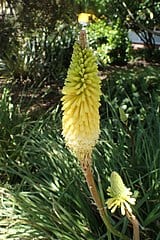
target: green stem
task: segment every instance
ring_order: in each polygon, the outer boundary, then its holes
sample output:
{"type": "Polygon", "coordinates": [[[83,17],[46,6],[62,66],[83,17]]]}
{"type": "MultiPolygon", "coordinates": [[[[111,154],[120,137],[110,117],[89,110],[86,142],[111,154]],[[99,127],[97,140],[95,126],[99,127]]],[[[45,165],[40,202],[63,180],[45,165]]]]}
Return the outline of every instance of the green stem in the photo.
{"type": "Polygon", "coordinates": [[[112,240],[111,233],[110,234],[109,230],[107,234],[108,240],[112,240]]]}
{"type": "Polygon", "coordinates": [[[129,238],[125,235],[122,233],[118,231],[111,225],[108,214],[107,213],[100,198],[93,176],[90,163],[91,163],[91,159],[85,159],[82,165],[82,167],[86,180],[87,184],[93,199],[95,202],[98,209],[100,215],[103,221],[106,226],[108,231],[114,235],[119,237],[121,239],[125,240],[129,240],[129,238]],[[87,164],[88,163],[90,164],[87,164]]]}

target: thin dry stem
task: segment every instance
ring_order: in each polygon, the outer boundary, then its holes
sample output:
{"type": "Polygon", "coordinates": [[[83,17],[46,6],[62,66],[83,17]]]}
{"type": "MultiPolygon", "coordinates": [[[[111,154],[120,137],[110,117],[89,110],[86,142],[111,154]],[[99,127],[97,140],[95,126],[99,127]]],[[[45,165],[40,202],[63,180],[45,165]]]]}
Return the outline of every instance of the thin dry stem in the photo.
{"type": "Polygon", "coordinates": [[[131,212],[130,214],[126,208],[126,215],[128,219],[132,224],[133,226],[133,240],[140,240],[139,225],[139,223],[136,217],[131,212]]]}
{"type": "Polygon", "coordinates": [[[80,32],[79,39],[80,44],[83,50],[87,45],[87,38],[86,31],[85,30],[81,30],[80,32]]]}
{"type": "Polygon", "coordinates": [[[81,160],[81,165],[83,172],[85,176],[86,181],[92,197],[98,209],[100,215],[103,221],[106,226],[108,231],[114,235],[118,236],[121,239],[125,240],[129,240],[129,238],[125,235],[116,230],[111,224],[108,216],[100,197],[98,192],[97,189],[94,179],[91,166],[92,160],[90,156],[86,156],[82,162],[81,160]]]}

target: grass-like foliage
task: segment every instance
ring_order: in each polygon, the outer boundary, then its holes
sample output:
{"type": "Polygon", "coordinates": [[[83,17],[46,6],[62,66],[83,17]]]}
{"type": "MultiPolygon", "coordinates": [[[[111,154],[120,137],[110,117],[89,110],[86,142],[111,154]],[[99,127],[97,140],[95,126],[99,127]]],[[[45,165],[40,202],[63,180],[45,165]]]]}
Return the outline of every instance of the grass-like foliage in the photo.
{"type": "MultiPolygon", "coordinates": [[[[12,186],[14,183],[14,189],[12,189],[11,193],[14,205],[12,210],[15,215],[17,211],[21,213],[17,222],[12,216],[10,220],[15,225],[11,226],[18,230],[10,237],[10,239],[19,237],[20,231],[24,231],[21,237],[26,240],[29,235],[29,239],[76,239],[78,238],[85,239],[86,236],[89,239],[94,239],[94,235],[97,236],[99,229],[99,225],[102,225],[101,220],[97,219],[92,212],[92,211],[96,213],[96,209],[92,206],[89,194],[76,161],[65,148],[60,136],[60,132],[56,132],[55,113],[53,112],[51,117],[46,119],[40,120],[34,124],[28,124],[25,136],[22,136],[20,141],[24,144],[20,147],[18,146],[15,150],[19,152],[16,159],[14,159],[14,152],[8,159],[6,158],[7,163],[5,169],[7,175],[13,177],[8,181],[12,186]],[[31,227],[29,231],[25,232],[26,225],[31,227]],[[92,227],[92,231],[88,230],[92,227]]],[[[6,198],[2,206],[5,211],[6,205],[13,205],[6,198]]],[[[8,220],[8,228],[11,224],[8,220]]],[[[2,214],[2,220],[5,220],[2,214]]],[[[10,232],[8,232],[8,237],[10,236],[10,232]]],[[[4,191],[4,199],[6,195],[4,191]]]]}
{"type": "MultiPolygon", "coordinates": [[[[5,102],[0,100],[0,115],[5,117],[0,118],[1,129],[0,150],[0,194],[1,198],[0,209],[0,239],[21,240],[36,240],[40,239],[47,240],[100,240],[107,239],[106,229],[93,202],[78,163],[74,157],[66,148],[61,135],[61,112],[59,107],[48,112],[34,121],[12,109],[15,107],[7,93],[4,93],[6,97],[5,102]]],[[[141,240],[160,239],[160,228],[159,224],[160,208],[159,196],[160,188],[160,134],[159,93],[160,89],[158,85],[159,77],[158,67],[147,67],[149,68],[122,69],[110,72],[108,78],[103,80],[102,89],[103,93],[101,111],[101,135],[93,154],[93,167],[94,175],[101,197],[104,202],[108,199],[106,190],[109,185],[109,176],[112,171],[118,171],[123,178],[126,185],[134,192],[137,202],[133,210],[140,223],[141,240]],[[119,107],[123,108],[128,120],[123,122],[119,114],[119,107]]],[[[113,225],[131,238],[132,234],[132,227],[126,218],[121,216],[118,209],[112,216],[113,225]]]]}

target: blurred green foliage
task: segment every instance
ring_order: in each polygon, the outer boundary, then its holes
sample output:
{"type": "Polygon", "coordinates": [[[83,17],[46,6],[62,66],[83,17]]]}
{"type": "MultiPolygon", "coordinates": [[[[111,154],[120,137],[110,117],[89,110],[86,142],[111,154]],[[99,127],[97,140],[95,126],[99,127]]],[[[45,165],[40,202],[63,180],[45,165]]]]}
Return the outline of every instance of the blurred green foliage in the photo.
{"type": "MultiPolygon", "coordinates": [[[[122,0],[117,4],[112,4],[110,0],[106,1],[84,1],[78,0],[73,2],[69,0],[65,1],[60,0],[58,1],[54,0],[40,1],[6,1],[2,2],[3,4],[2,14],[0,22],[0,75],[11,78],[13,82],[22,82],[27,79],[36,85],[43,84],[58,83],[60,86],[66,75],[67,68],[68,68],[72,52],[72,47],[79,31],[80,27],[77,22],[77,13],[84,12],[94,13],[99,19],[88,27],[89,40],[90,46],[94,49],[95,53],[98,57],[98,62],[100,66],[104,67],[108,64],[112,64],[124,65],[130,58],[131,53],[127,33],[128,29],[131,24],[128,25],[128,11],[131,9],[135,19],[139,19],[135,11],[143,12],[146,5],[149,10],[148,3],[139,4],[131,6],[128,1],[124,4],[122,0]],[[121,11],[124,14],[120,15],[121,11]],[[115,5],[117,10],[114,9],[115,5]]],[[[159,59],[159,53],[155,52],[153,55],[149,49],[146,58],[150,60],[151,56],[159,59]]],[[[158,6],[150,10],[150,14],[157,16],[158,6]]],[[[148,19],[149,12],[146,14],[148,19]]]]}
{"type": "Polygon", "coordinates": [[[1,61],[0,66],[0,74],[13,79],[13,81],[22,81],[28,78],[37,85],[41,83],[51,83],[59,82],[65,76],[70,60],[72,52],[72,48],[77,32],[77,27],[75,9],[71,7],[71,1],[64,2],[58,1],[48,1],[44,3],[43,1],[27,1],[17,2],[10,6],[12,10],[10,14],[6,13],[5,17],[0,22],[0,57],[1,61]]]}
{"type": "Polygon", "coordinates": [[[59,22],[56,27],[55,31],[50,33],[46,30],[41,31],[39,30],[33,33],[23,33],[18,38],[14,35],[11,39],[11,45],[9,42],[7,47],[2,49],[1,54],[1,66],[0,64],[1,74],[5,77],[9,77],[17,81],[22,81],[28,78],[34,83],[38,84],[42,82],[49,82],[47,83],[57,82],[65,76],[69,63],[72,51],[72,47],[76,33],[77,33],[76,28],[77,27],[64,24],[59,22]]]}
{"type": "Polygon", "coordinates": [[[98,59],[98,63],[102,66],[104,67],[108,64],[117,64],[122,65],[126,63],[129,57],[130,42],[129,42],[126,29],[124,29],[120,24],[118,20],[117,23],[113,25],[111,23],[107,24],[106,20],[97,20],[96,22],[89,25],[87,29],[88,37],[90,46],[95,50],[95,53],[98,59]]]}
{"type": "MultiPolygon", "coordinates": [[[[107,97],[109,102],[111,102],[115,109],[122,107],[129,116],[131,120],[133,127],[136,121],[140,121],[145,119],[146,115],[149,111],[158,109],[160,103],[160,99],[159,95],[160,91],[159,81],[160,75],[159,70],[159,66],[153,66],[139,67],[131,65],[126,72],[125,67],[121,68],[115,68],[115,72],[110,71],[108,80],[102,82],[102,90],[103,88],[105,98],[107,97]]],[[[102,110],[103,114],[104,112],[103,108],[102,110]]]]}
{"type": "MultiPolygon", "coordinates": [[[[20,159],[18,154],[16,150],[18,144],[18,146],[19,146],[23,143],[19,141],[20,137],[24,135],[25,124],[28,118],[27,114],[22,113],[20,109],[20,102],[19,104],[15,104],[13,103],[10,90],[8,88],[4,87],[1,95],[0,104],[0,137],[1,135],[0,142],[0,167],[2,166],[7,166],[8,164],[6,160],[10,159],[11,163],[13,161],[17,161],[19,165],[20,163],[20,159]],[[12,156],[11,158],[9,157],[12,156]]],[[[1,183],[9,182],[13,175],[13,174],[7,175],[6,171],[5,167],[4,167],[2,172],[1,173],[0,179],[1,183]]],[[[16,181],[15,177],[12,178],[16,181]]]]}

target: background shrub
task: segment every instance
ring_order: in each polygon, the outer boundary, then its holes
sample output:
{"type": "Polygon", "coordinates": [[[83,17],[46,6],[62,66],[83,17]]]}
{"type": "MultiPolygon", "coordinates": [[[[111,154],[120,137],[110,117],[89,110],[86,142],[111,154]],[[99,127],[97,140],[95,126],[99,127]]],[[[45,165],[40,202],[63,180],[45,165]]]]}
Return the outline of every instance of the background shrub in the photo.
{"type": "Polygon", "coordinates": [[[100,65],[105,66],[108,64],[115,64],[122,65],[128,61],[129,55],[130,44],[128,39],[127,30],[122,27],[118,21],[115,25],[109,24],[107,24],[105,20],[97,20],[96,22],[89,25],[87,29],[88,33],[88,37],[90,46],[94,49],[95,53],[98,58],[98,61],[100,65]]]}

